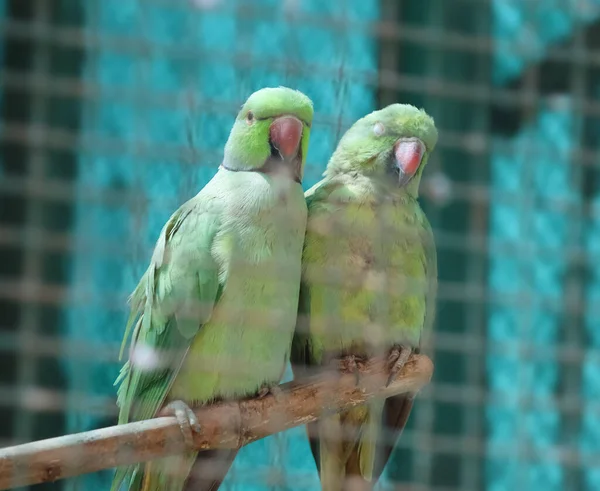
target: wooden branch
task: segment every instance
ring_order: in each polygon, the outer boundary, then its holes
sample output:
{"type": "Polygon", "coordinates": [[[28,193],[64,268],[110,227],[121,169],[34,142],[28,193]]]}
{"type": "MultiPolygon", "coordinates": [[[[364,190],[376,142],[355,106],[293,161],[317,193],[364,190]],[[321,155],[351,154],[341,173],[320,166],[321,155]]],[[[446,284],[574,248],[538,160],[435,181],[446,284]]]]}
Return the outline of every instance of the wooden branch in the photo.
{"type": "MultiPolygon", "coordinates": [[[[412,357],[396,379],[386,388],[387,370],[385,360],[381,358],[373,360],[361,373],[358,387],[354,375],[340,375],[328,372],[282,385],[283,393],[278,397],[269,396],[262,399],[252,399],[202,407],[195,411],[202,426],[201,431],[194,436],[197,449],[224,448],[236,448],[278,432],[314,421],[324,413],[337,412],[359,405],[374,397],[387,397],[402,393],[415,393],[430,381],[434,366],[427,356],[419,355],[412,357]]],[[[0,490],[56,480],[118,466],[142,462],[180,452],[186,449],[182,434],[174,417],[161,417],[154,419],[24,444],[0,450],[0,490]]]]}

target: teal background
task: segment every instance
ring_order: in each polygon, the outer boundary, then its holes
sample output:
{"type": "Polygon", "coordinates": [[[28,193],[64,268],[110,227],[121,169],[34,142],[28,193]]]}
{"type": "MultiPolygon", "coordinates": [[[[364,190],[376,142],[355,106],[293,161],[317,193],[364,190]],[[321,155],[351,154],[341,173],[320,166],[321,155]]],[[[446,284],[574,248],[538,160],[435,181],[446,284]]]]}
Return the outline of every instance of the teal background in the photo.
{"type": "MultiPolygon", "coordinates": [[[[305,91],[315,102],[316,113],[304,186],[316,183],[341,133],[360,116],[394,101],[408,102],[425,108],[436,119],[441,140],[425,174],[421,200],[436,233],[440,270],[439,313],[432,356],[437,368],[431,384],[421,392],[405,433],[391,459],[382,488],[437,490],[597,490],[600,486],[599,347],[600,276],[596,264],[600,241],[600,204],[598,187],[600,0],[527,0],[344,0],[336,2],[309,0],[110,0],[83,2],[72,0],[0,0],[0,446],[111,425],[115,417],[113,382],[119,367],[116,357],[126,315],[126,298],[144,270],[160,228],[173,209],[198,191],[216,171],[233,118],[244,99],[258,87],[286,85],[305,91]]],[[[317,476],[302,429],[294,429],[243,448],[223,489],[318,489],[317,476]]],[[[112,470],[39,487],[89,490],[108,489],[112,470]]]]}

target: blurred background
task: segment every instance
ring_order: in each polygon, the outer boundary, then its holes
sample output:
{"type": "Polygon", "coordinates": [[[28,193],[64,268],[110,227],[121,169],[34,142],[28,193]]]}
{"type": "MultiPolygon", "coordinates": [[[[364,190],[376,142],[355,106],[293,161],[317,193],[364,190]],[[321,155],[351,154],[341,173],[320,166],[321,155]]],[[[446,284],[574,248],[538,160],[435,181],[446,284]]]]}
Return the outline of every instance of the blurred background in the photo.
{"type": "MultiPolygon", "coordinates": [[[[363,114],[398,100],[425,108],[436,120],[441,140],[425,173],[421,199],[434,228],[438,246],[440,289],[433,357],[437,368],[432,383],[420,395],[381,488],[442,491],[600,490],[600,191],[600,0],[86,0],[1,0],[0,9],[0,447],[114,424],[118,348],[126,319],[126,298],[145,269],[160,228],[173,210],[199,190],[215,172],[234,116],[243,100],[258,87],[284,85],[301,89],[313,99],[316,111],[304,187],[311,187],[319,178],[341,132],[363,114]]],[[[301,428],[252,444],[241,451],[223,490],[318,490],[316,471],[301,428]]],[[[34,489],[108,490],[112,470],[34,489]]]]}

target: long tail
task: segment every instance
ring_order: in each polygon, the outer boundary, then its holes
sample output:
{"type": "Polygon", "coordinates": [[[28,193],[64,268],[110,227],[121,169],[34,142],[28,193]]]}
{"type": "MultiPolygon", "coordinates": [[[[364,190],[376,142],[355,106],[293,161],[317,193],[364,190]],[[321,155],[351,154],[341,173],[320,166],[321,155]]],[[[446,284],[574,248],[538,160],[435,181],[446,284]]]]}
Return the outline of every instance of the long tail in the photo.
{"type": "Polygon", "coordinates": [[[373,474],[373,486],[380,477],[389,459],[394,448],[397,443],[408,420],[413,406],[414,398],[414,394],[403,394],[386,399],[383,409],[383,418],[384,438],[379,446],[377,456],[374,463],[373,474]]]}
{"type": "Polygon", "coordinates": [[[345,471],[344,444],[342,440],[343,425],[343,421],[345,414],[339,414],[322,420],[319,426],[319,452],[320,458],[318,462],[320,473],[321,486],[323,491],[338,491],[342,489],[344,479],[345,471]]]}
{"type": "Polygon", "coordinates": [[[117,491],[121,489],[121,484],[125,483],[123,490],[132,491],[213,491],[218,490],[228,471],[238,451],[237,449],[224,449],[198,452],[189,452],[182,455],[172,456],[118,470],[111,491],[117,491]]]}
{"type": "Polygon", "coordinates": [[[309,437],[314,457],[318,467],[323,491],[371,491],[379,479],[411,412],[414,397],[404,394],[384,401],[376,401],[344,413],[326,418],[308,427],[309,437]]]}
{"type": "Polygon", "coordinates": [[[190,452],[183,455],[170,457],[146,464],[141,491],[214,491],[218,490],[228,471],[238,451],[237,449],[225,449],[196,452],[190,452]]]}
{"type": "MultiPolygon", "coordinates": [[[[140,491],[183,491],[185,485],[195,461],[198,452],[194,451],[179,455],[172,456],[150,462],[145,464],[142,478],[140,491]]],[[[129,491],[135,491],[131,487],[129,491]]]]}
{"type": "Polygon", "coordinates": [[[117,469],[115,477],[112,484],[111,491],[118,491],[122,490],[133,491],[182,491],[184,487],[196,458],[198,452],[194,451],[183,454],[171,456],[141,464],[117,469]]]}
{"type": "Polygon", "coordinates": [[[231,466],[233,461],[238,453],[238,449],[224,449],[220,450],[212,450],[200,452],[196,458],[185,486],[185,491],[214,491],[218,490],[231,466]]]}
{"type": "Polygon", "coordinates": [[[379,435],[379,427],[383,410],[383,401],[377,401],[325,419],[319,425],[319,464],[322,489],[326,491],[339,491],[347,489],[358,490],[368,490],[372,489],[373,472],[379,435]]]}

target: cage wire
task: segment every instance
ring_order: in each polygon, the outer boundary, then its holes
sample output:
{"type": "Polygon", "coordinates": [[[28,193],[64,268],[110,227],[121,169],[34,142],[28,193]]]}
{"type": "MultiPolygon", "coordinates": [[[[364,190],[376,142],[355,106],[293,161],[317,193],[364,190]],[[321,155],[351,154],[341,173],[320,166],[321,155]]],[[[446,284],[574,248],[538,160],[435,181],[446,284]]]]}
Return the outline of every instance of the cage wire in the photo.
{"type": "MultiPolygon", "coordinates": [[[[0,3],[1,22],[0,291],[0,447],[111,425],[116,422],[114,381],[120,365],[117,356],[127,314],[126,299],[147,266],[157,235],[170,214],[204,185],[216,171],[235,114],[250,92],[262,87],[284,85],[300,89],[313,99],[316,111],[303,187],[316,184],[341,134],[359,117],[395,101],[422,107],[435,118],[441,138],[425,172],[420,199],[436,235],[440,284],[431,355],[436,367],[432,382],[419,393],[407,426],[388,465],[380,488],[449,491],[525,489],[551,491],[600,489],[599,336],[600,275],[594,261],[600,246],[600,195],[598,187],[600,1],[592,0],[346,0],[334,3],[314,0],[139,0],[135,1],[5,0],[0,3]]],[[[295,428],[242,448],[221,489],[319,489],[318,479],[303,428],[295,428]]],[[[113,470],[37,486],[41,489],[107,490],[113,470]]]]}

